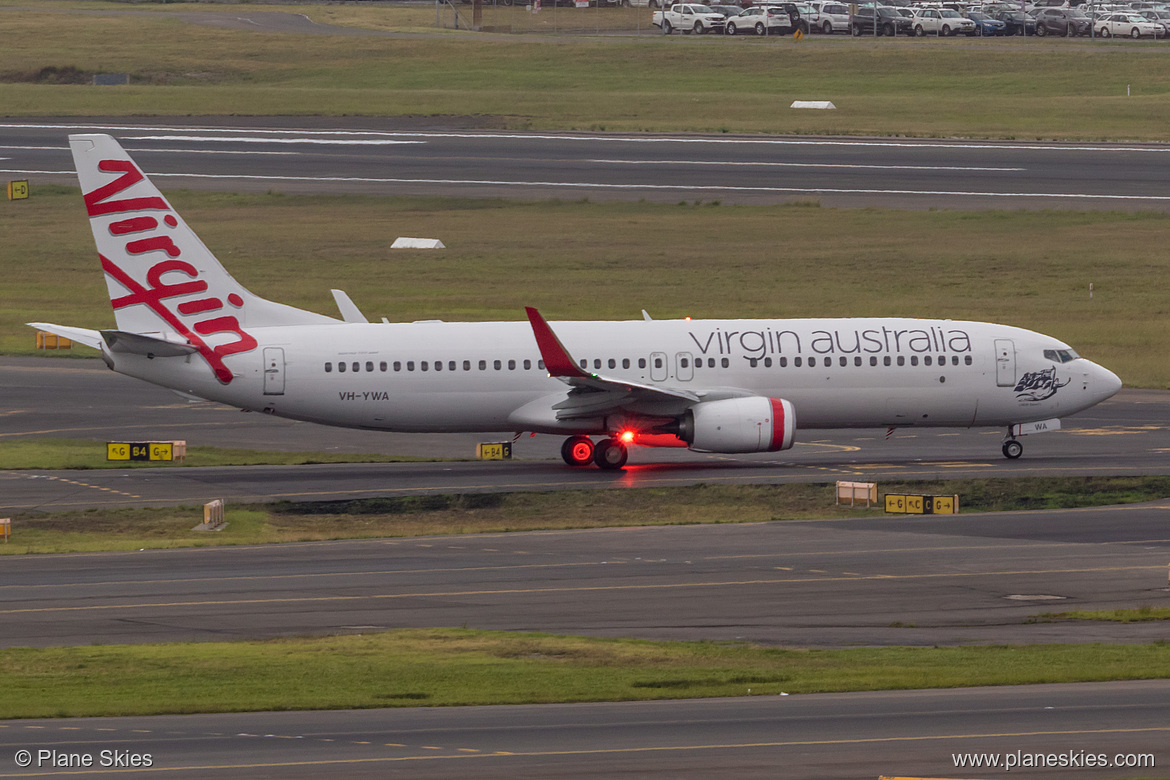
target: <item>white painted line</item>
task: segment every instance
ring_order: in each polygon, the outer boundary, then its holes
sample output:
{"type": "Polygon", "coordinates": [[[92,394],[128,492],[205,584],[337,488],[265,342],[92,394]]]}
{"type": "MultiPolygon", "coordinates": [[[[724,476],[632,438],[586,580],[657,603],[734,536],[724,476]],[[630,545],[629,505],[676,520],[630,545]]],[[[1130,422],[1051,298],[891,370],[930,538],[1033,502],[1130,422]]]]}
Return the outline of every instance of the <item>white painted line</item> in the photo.
{"type": "MultiPolygon", "coordinates": [[[[928,196],[960,196],[1002,198],[1053,198],[1058,199],[1148,201],[1170,201],[1170,195],[1136,195],[1069,193],[1028,193],[928,190],[826,188],[822,187],[762,187],[702,185],[611,184],[583,182],[542,182],[489,180],[421,179],[351,177],[314,177],[176,173],[147,173],[152,178],[195,178],[221,180],[364,183],[377,184],[445,184],[465,186],[490,186],[576,188],[704,192],[743,192],[821,194],[874,194],[928,196]]],[[[0,174],[75,175],[73,171],[41,171],[0,169],[0,174]]]]}
{"type": "Polygon", "coordinates": [[[729,162],[707,161],[641,160],[614,160],[594,159],[586,162],[605,164],[624,165],[678,165],[742,167],[746,166],[808,168],[872,169],[877,170],[963,171],[996,172],[1018,172],[1027,170],[1021,167],[978,167],[944,166],[884,165],[815,163],[769,162],[729,162]]]}
{"type": "Polygon", "coordinates": [[[379,131],[248,128],[219,128],[84,124],[80,125],[58,124],[10,124],[0,124],[0,129],[50,129],[74,131],[113,130],[136,132],[195,132],[208,134],[231,133],[249,133],[255,135],[310,135],[344,137],[495,139],[531,140],[594,141],[638,143],[671,143],[694,144],[807,146],[967,149],[993,150],[1131,152],[1170,153],[1170,144],[1131,145],[1127,146],[1070,144],[1030,144],[955,141],[947,142],[904,140],[819,138],[803,139],[781,138],[715,138],[689,137],[532,134],[489,132],[389,132],[379,131]]]}
{"type": "Polygon", "coordinates": [[[188,149],[162,149],[140,148],[128,148],[125,150],[137,154],[146,153],[205,154],[236,155],[259,156],[299,156],[301,152],[287,151],[234,150],[188,149]]]}
{"type": "Polygon", "coordinates": [[[304,144],[329,145],[358,145],[367,146],[413,144],[421,144],[426,142],[413,140],[377,139],[328,139],[299,137],[301,138],[235,137],[212,137],[180,135],[170,136],[125,136],[123,140],[132,141],[146,140],[151,141],[185,141],[227,143],[304,144]]]}

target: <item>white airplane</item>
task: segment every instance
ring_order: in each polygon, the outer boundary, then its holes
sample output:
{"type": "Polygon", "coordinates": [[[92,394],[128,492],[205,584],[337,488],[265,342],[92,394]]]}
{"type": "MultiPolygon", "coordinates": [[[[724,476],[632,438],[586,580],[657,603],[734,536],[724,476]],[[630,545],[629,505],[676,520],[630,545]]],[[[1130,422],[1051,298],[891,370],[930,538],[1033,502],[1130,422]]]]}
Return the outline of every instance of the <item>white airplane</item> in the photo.
{"type": "Polygon", "coordinates": [[[234,280],[114,139],[106,135],[70,135],[70,143],[115,316],[116,328],[100,331],[38,322],[30,325],[96,348],[111,369],[193,396],[288,418],[346,427],[406,432],[527,432],[566,435],[561,455],[571,466],[623,467],[630,444],[686,447],[702,452],[747,453],[791,448],[797,428],[931,427],[1006,427],[1003,454],[1010,459],[1022,455],[1021,435],[1060,428],[1059,417],[1084,410],[1114,395],[1122,387],[1118,377],[1054,338],[1016,327],[965,321],[888,318],[769,320],[650,320],[549,323],[532,307],[525,322],[462,322],[369,323],[344,292],[334,290],[343,321],[254,296],[234,280]]]}

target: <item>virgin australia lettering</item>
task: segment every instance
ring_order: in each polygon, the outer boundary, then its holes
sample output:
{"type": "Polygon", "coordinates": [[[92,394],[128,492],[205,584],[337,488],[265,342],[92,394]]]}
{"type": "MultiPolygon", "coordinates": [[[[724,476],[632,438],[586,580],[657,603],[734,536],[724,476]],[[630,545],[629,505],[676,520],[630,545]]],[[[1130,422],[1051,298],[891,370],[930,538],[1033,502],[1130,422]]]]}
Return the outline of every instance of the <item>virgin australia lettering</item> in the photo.
{"type": "Polygon", "coordinates": [[[343,292],[334,291],[343,321],[269,301],[248,292],[226,271],[112,137],[74,134],[70,142],[117,325],[103,331],[41,323],[31,325],[96,348],[113,370],[202,398],[275,415],[339,426],[409,432],[525,431],[564,435],[563,458],[571,465],[624,466],[630,444],[688,447],[698,451],[735,453],[784,450],[793,445],[798,419],[802,428],[860,428],[884,426],[999,426],[1008,429],[1002,450],[1008,458],[1020,457],[1019,435],[1059,428],[1059,417],[1089,408],[1120,390],[1120,379],[1053,338],[1018,328],[987,323],[889,318],[848,319],[577,322],[549,322],[529,307],[526,321],[471,323],[369,323],[343,292]]]}

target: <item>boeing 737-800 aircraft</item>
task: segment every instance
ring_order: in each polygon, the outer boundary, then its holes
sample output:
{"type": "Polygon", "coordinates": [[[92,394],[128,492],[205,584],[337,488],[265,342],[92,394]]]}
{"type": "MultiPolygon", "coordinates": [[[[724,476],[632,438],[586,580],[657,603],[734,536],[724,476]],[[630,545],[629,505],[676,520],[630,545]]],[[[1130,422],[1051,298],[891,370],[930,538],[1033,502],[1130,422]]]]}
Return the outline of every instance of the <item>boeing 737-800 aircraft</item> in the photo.
{"type": "Polygon", "coordinates": [[[533,308],[525,322],[461,322],[369,323],[343,292],[334,291],[343,321],[269,301],[248,292],[226,271],[116,141],[108,135],[71,135],[70,144],[115,315],[116,328],[102,331],[40,323],[31,325],[96,348],[111,369],[188,395],[293,419],[347,427],[406,432],[529,432],[564,435],[563,458],[572,466],[623,467],[630,443],[724,453],[777,451],[792,447],[797,429],[929,426],[1006,428],[1003,455],[1016,459],[1022,452],[1019,435],[1058,428],[1060,419],[1106,400],[1122,387],[1117,376],[1049,336],[1010,326],[964,321],[889,318],[768,320],[693,320],[549,323],[533,308]]]}

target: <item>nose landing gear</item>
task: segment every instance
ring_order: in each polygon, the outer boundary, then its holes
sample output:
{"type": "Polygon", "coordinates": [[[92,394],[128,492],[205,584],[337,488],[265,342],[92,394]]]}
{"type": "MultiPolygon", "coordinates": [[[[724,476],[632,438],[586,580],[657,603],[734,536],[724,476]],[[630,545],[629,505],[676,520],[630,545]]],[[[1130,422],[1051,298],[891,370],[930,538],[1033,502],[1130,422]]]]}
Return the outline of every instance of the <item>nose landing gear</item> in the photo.
{"type": "Polygon", "coordinates": [[[1022,455],[1023,449],[1022,445],[1016,438],[1009,438],[1003,442],[1002,449],[1003,455],[1009,459],[1017,459],[1022,455]]]}

